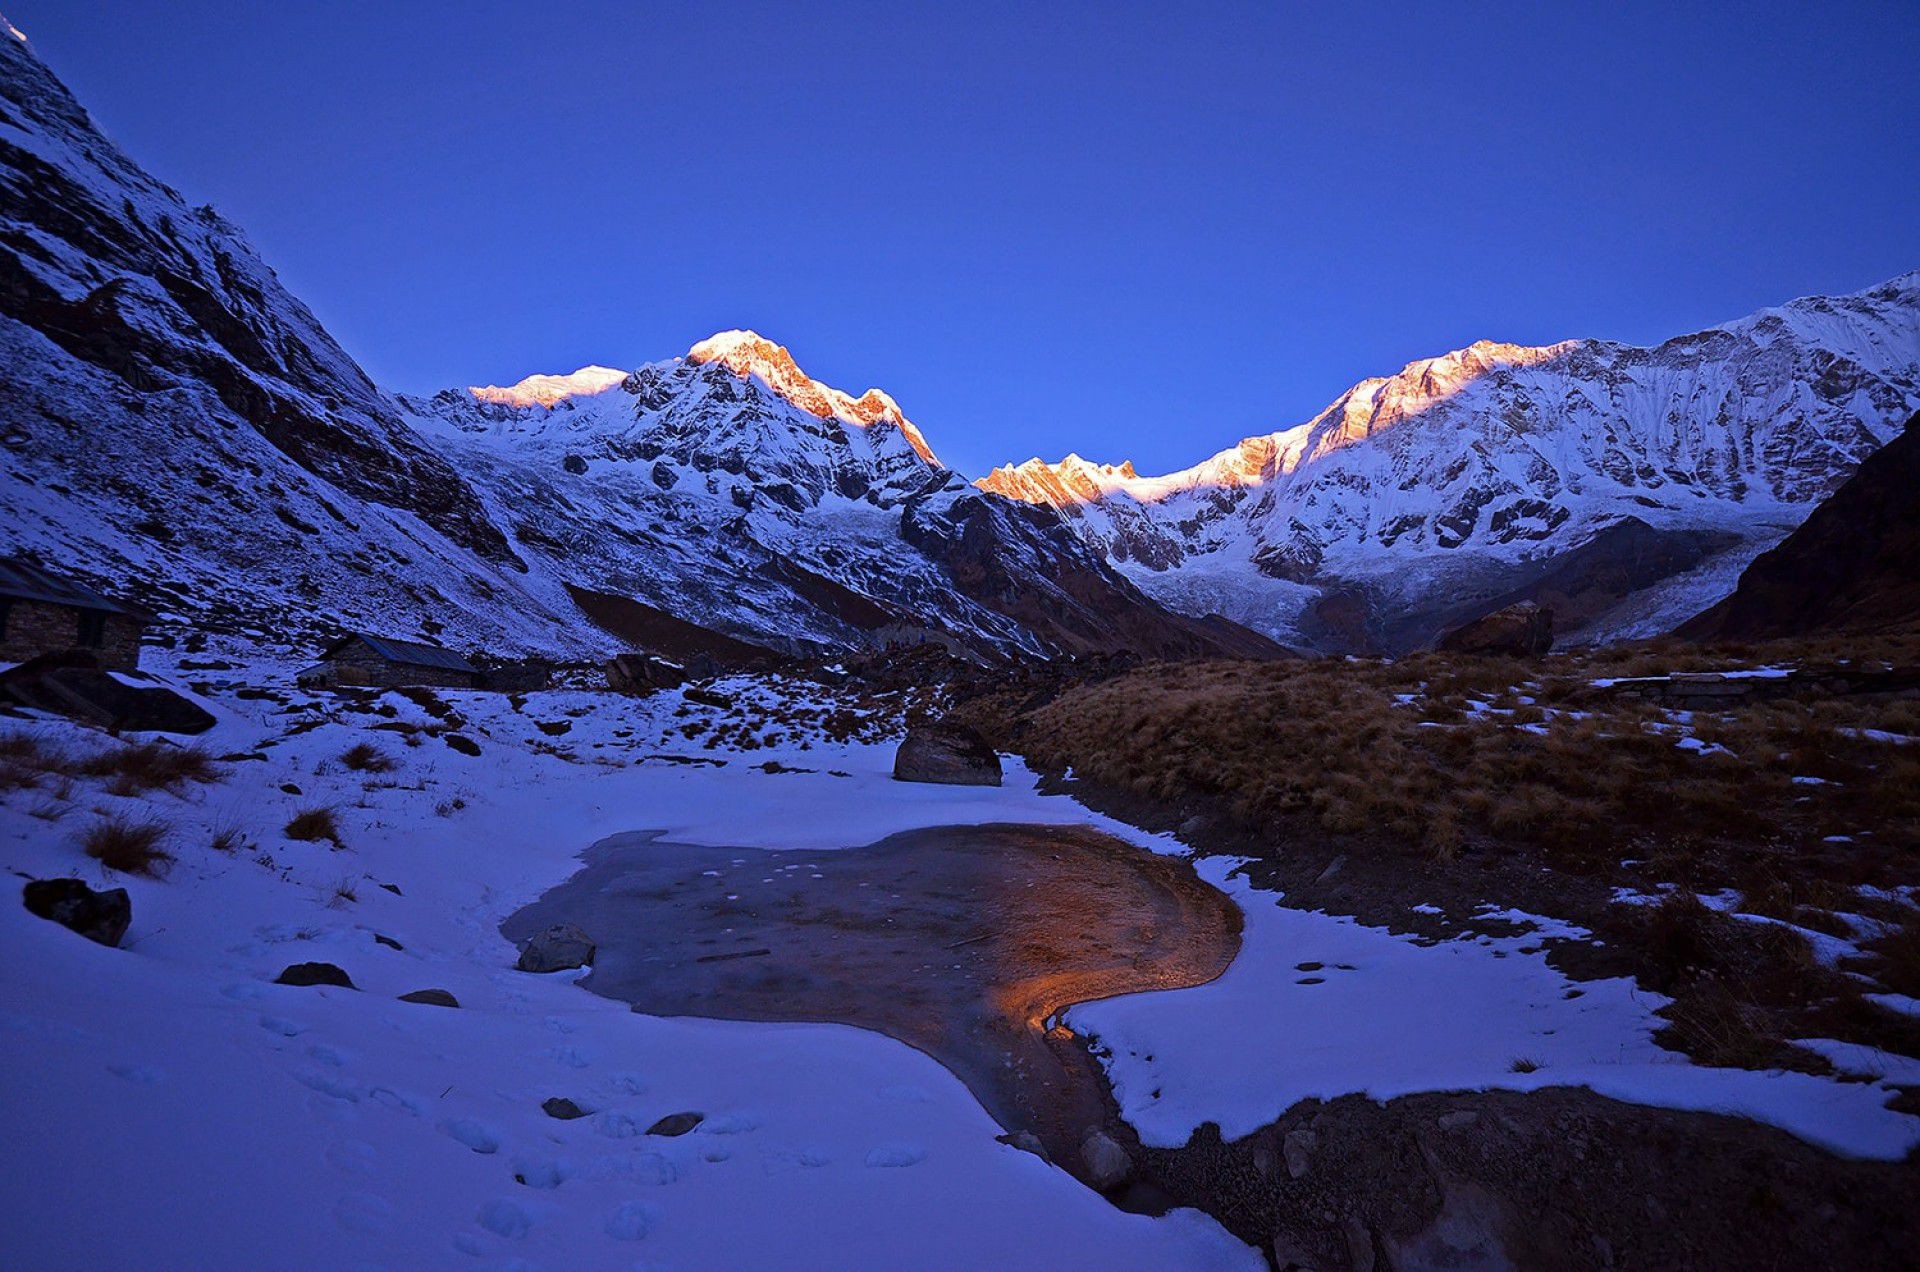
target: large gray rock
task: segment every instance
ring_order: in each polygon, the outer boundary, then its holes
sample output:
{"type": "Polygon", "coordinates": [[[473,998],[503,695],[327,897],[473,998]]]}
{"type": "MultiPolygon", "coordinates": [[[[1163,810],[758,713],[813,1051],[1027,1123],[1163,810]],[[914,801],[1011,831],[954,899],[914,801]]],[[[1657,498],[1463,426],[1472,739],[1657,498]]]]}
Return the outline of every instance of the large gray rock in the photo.
{"type": "Polygon", "coordinates": [[[1082,1141],[1081,1151],[1088,1184],[1104,1192],[1125,1181],[1132,1173],[1132,1162],[1125,1149],[1103,1131],[1095,1130],[1082,1141]]]}
{"type": "Polygon", "coordinates": [[[591,965],[596,953],[595,942],[575,924],[560,924],[551,927],[529,939],[522,948],[517,965],[518,970],[539,973],[567,970],[591,965]]]}
{"type": "Polygon", "coordinates": [[[130,924],[131,908],[129,895],[124,888],[96,891],[78,878],[58,878],[28,882],[23,889],[23,905],[33,914],[60,924],[89,939],[116,948],[130,924]]]}
{"type": "Polygon", "coordinates": [[[999,786],[1002,782],[1002,770],[998,754],[976,733],[956,723],[913,724],[897,752],[893,774],[894,780],[940,784],[999,786]]]}

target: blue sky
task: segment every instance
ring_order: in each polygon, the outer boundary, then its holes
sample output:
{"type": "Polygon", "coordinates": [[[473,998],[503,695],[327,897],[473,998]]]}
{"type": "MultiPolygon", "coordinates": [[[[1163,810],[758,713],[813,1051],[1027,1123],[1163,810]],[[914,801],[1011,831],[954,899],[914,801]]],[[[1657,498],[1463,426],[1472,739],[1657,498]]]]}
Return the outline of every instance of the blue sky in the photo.
{"type": "Polygon", "coordinates": [[[1191,463],[1241,437],[1299,423],[1355,380],[1486,337],[1537,343],[1580,335],[1649,343],[1804,293],[1857,290],[1920,263],[1920,5],[1899,3],[1438,6],[1334,5],[491,4],[4,0],[6,13],[115,139],[152,172],[243,224],[269,261],[381,383],[415,390],[673,356],[712,331],[744,325],[789,345],[810,374],[851,391],[885,387],[962,470],[1071,450],[1156,471],[1191,463]]]}

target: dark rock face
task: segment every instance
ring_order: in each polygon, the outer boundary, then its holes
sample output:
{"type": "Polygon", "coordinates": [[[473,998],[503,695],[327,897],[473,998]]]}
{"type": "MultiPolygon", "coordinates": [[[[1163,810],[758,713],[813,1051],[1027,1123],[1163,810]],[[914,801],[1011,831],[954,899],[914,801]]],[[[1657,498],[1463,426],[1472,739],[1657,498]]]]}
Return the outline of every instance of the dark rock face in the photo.
{"type": "Polygon", "coordinates": [[[447,990],[435,988],[428,988],[399,995],[399,1001],[452,1008],[458,1008],[460,1004],[455,996],[447,990]]]}
{"type": "Polygon", "coordinates": [[[1920,626],[1920,416],[1912,418],[1903,433],[1872,456],[1790,536],[1752,562],[1729,597],[1681,626],[1675,634],[1696,639],[1754,640],[1832,632],[1900,631],[1920,626]]]}
{"type": "Polygon", "coordinates": [[[592,965],[597,946],[576,924],[558,924],[531,938],[522,949],[516,966],[519,971],[542,973],[572,969],[592,965]]]}
{"type": "Polygon", "coordinates": [[[1447,634],[1437,645],[1443,651],[1474,654],[1519,656],[1539,656],[1551,649],[1553,638],[1553,616],[1551,611],[1531,602],[1519,602],[1476,620],[1447,634]]]}
{"type": "Polygon", "coordinates": [[[124,888],[96,891],[78,878],[34,880],[25,885],[22,899],[26,909],[37,916],[58,923],[87,938],[103,945],[117,947],[130,924],[131,908],[129,895],[124,888]]]}
{"type": "Polygon", "coordinates": [[[897,751],[893,774],[894,780],[939,784],[997,786],[1002,783],[1002,767],[998,756],[977,733],[956,723],[913,725],[897,751]]]}
{"type": "Polygon", "coordinates": [[[51,163],[34,151],[0,139],[0,189],[10,222],[34,227],[33,232],[0,235],[0,315],[29,327],[79,361],[107,371],[132,394],[162,394],[184,383],[209,390],[219,405],[304,469],[354,495],[415,513],[450,539],[497,563],[515,560],[503,536],[486,518],[478,497],[445,461],[421,444],[384,396],[257,257],[243,236],[210,208],[189,209],[177,194],[138,168],[101,135],[61,83],[16,39],[0,43],[0,110],[13,125],[57,139],[63,158],[51,163]],[[54,283],[49,269],[77,274],[54,283]]]}
{"type": "Polygon", "coordinates": [[[291,965],[282,971],[276,979],[275,983],[293,986],[334,986],[351,989],[356,988],[347,973],[336,965],[324,962],[304,962],[291,965]]]}

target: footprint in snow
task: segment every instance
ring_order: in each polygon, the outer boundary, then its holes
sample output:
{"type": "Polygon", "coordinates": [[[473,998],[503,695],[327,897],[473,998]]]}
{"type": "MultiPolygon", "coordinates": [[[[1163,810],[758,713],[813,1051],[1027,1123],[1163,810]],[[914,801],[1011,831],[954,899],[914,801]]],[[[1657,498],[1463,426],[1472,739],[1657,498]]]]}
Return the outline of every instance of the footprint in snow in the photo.
{"type": "Polygon", "coordinates": [[[335,1142],[325,1152],[325,1159],[337,1169],[349,1174],[363,1175],[375,1173],[379,1165],[379,1154],[372,1145],[362,1140],[349,1139],[335,1142]]]}
{"type": "Polygon", "coordinates": [[[441,1123],[439,1129],[474,1152],[481,1154],[491,1154],[497,1152],[500,1146],[499,1136],[491,1130],[473,1119],[450,1119],[441,1123]]]}
{"type": "Polygon", "coordinates": [[[607,1235],[618,1240],[633,1241],[645,1238],[657,1222],[657,1214],[653,1208],[641,1202],[629,1202],[621,1205],[608,1220],[604,1229],[607,1235]]]}
{"type": "Polygon", "coordinates": [[[484,1228],[502,1237],[513,1239],[523,1238],[532,1230],[533,1222],[531,1215],[521,1206],[509,1200],[495,1200],[484,1203],[475,1219],[484,1228]]]}
{"type": "Polygon", "coordinates": [[[829,1165],[832,1160],[831,1155],[824,1148],[814,1147],[802,1148],[795,1158],[802,1167],[817,1168],[829,1165]]]}
{"type": "Polygon", "coordinates": [[[393,1213],[392,1206],[382,1198],[370,1194],[356,1193],[341,1197],[333,1209],[334,1218],[341,1227],[349,1231],[365,1233],[380,1233],[386,1231],[390,1225],[393,1213]]]}
{"type": "Polygon", "coordinates": [[[761,1122],[751,1114],[738,1113],[707,1118],[701,1127],[701,1131],[707,1134],[724,1136],[751,1132],[759,1128],[761,1122]]]}
{"type": "Polygon", "coordinates": [[[152,1066],[130,1063],[119,1063],[107,1065],[110,1072],[123,1079],[138,1085],[156,1085],[163,1081],[165,1076],[163,1071],[152,1066]]]}
{"type": "Polygon", "coordinates": [[[306,1026],[284,1018],[272,1016],[262,1016],[259,1020],[260,1027],[271,1033],[290,1038],[305,1032],[306,1026]]]}
{"type": "Polygon", "coordinates": [[[866,1154],[865,1163],[868,1167],[883,1168],[897,1168],[914,1166],[924,1160],[927,1155],[926,1150],[916,1145],[902,1144],[876,1146],[866,1154]]]}
{"type": "Polygon", "coordinates": [[[578,1069],[588,1067],[594,1062],[594,1055],[590,1050],[568,1046],[554,1049],[549,1054],[558,1062],[569,1067],[578,1069]]]}

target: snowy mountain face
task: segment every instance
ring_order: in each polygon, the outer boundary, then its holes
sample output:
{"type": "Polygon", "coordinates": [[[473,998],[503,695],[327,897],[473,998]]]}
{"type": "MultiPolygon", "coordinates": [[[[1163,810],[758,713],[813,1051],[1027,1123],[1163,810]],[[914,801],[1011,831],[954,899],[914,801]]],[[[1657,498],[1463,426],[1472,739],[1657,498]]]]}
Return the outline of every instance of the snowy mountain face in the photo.
{"type": "Polygon", "coordinates": [[[1808,298],[1650,349],[1582,339],[1536,348],[1483,342],[1353,386],[1307,424],[1244,441],[1183,472],[1153,477],[1071,455],[1057,465],[1034,460],[993,470],[978,486],[1011,499],[1060,509],[1081,536],[1153,594],[1176,608],[1218,611],[1283,639],[1332,647],[1405,647],[1431,638],[1438,626],[1531,587],[1568,553],[1585,548],[1597,575],[1560,599],[1586,636],[1652,634],[1723,596],[1746,561],[1792,528],[1920,405],[1920,272],[1851,296],[1808,298]],[[1650,577],[1643,553],[1658,542],[1665,572],[1650,577]],[[1628,555],[1608,550],[1616,539],[1633,543],[1628,555]]]}
{"type": "Polygon", "coordinates": [[[114,147],[20,39],[0,38],[0,350],[7,390],[0,402],[0,554],[24,553],[170,614],[279,643],[343,625],[508,652],[590,654],[691,624],[776,650],[847,649],[924,636],[981,655],[1129,650],[1167,656],[1266,646],[1249,633],[1164,611],[1067,530],[1057,514],[985,496],[948,471],[892,399],[875,389],[855,398],[809,379],[782,348],[749,332],[720,333],[681,358],[627,372],[601,367],[407,400],[380,391],[287,291],[234,227],[148,176],[114,147]]]}
{"type": "Polygon", "coordinates": [[[965,648],[1053,653],[1125,648],[1172,654],[1220,649],[1223,629],[1164,613],[1068,531],[1056,513],[987,497],[947,469],[890,397],[875,389],[856,398],[806,377],[785,349],[751,332],[728,332],[699,343],[683,358],[643,366],[606,388],[592,368],[500,389],[445,390],[428,398],[399,399],[423,434],[480,487],[522,551],[547,558],[580,589],[613,595],[779,648],[858,647],[906,629],[943,633],[965,648]],[[563,396],[551,392],[562,381],[578,387],[563,396]],[[538,392],[550,403],[526,404],[538,392]]]}

